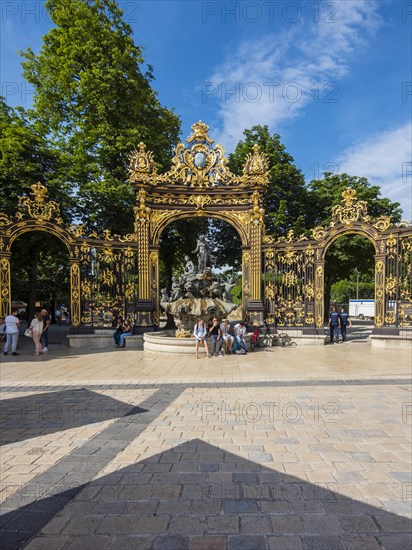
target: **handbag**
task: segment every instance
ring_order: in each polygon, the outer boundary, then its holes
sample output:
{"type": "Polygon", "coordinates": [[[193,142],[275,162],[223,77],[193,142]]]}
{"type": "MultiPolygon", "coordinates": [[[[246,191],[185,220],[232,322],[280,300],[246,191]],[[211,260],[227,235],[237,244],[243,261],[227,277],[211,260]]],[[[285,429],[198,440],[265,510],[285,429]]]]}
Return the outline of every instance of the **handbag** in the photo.
{"type": "Polygon", "coordinates": [[[25,336],[32,338],[32,330],[31,328],[27,328],[24,333],[25,336]]]}

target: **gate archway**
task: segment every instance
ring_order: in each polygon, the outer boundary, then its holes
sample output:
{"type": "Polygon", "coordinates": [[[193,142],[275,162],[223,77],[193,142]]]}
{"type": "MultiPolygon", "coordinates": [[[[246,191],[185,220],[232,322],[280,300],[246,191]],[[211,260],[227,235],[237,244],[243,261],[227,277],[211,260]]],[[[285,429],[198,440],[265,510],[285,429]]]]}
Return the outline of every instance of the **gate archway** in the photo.
{"type": "Polygon", "coordinates": [[[243,306],[255,323],[264,324],[264,309],[261,298],[262,240],[264,230],[262,201],[268,182],[268,168],[266,156],[255,146],[252,154],[247,156],[241,177],[229,172],[221,145],[212,146],[214,142],[208,135],[208,126],[200,121],[192,126],[193,134],[187,139],[188,147],[181,143],[177,146],[172,169],[165,174],[158,174],[152,153],[148,151],[143,143],[131,154],[130,180],[136,191],[135,226],[139,248],[139,319],[151,326],[158,318],[159,288],[158,243],[161,232],[169,224],[179,219],[193,217],[204,217],[221,219],[232,225],[238,233],[242,242],[242,258],[243,306]]]}

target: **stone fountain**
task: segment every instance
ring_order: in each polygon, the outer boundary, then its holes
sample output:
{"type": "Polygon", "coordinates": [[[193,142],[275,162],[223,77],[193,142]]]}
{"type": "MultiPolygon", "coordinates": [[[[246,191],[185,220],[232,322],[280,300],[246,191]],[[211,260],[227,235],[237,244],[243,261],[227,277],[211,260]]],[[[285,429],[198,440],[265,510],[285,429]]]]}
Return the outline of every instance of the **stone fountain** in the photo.
{"type": "Polygon", "coordinates": [[[185,256],[186,264],[182,275],[173,277],[173,282],[170,297],[167,293],[166,289],[162,289],[161,307],[172,316],[177,327],[176,338],[185,338],[192,337],[194,326],[199,318],[205,319],[206,325],[212,315],[214,315],[221,319],[229,316],[238,306],[231,301],[231,291],[235,285],[235,280],[231,278],[225,283],[220,282],[212,272],[211,266],[212,258],[209,247],[204,235],[200,235],[196,249],[192,252],[197,253],[198,261],[197,268],[189,256],[185,256]]]}

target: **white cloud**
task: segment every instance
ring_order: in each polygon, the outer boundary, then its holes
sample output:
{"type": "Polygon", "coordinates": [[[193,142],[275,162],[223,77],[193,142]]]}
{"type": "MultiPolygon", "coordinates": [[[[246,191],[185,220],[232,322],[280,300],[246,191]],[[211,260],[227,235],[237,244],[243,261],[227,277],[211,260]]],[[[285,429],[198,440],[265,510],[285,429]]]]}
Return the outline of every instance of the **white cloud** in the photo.
{"type": "Polygon", "coordinates": [[[412,220],[412,165],[411,161],[412,147],[412,125],[410,121],[403,125],[393,129],[388,129],[372,136],[360,143],[356,143],[344,151],[338,159],[340,173],[344,172],[353,175],[366,177],[372,184],[381,186],[382,194],[394,201],[400,202],[406,219],[412,220]]]}
{"type": "Polygon", "coordinates": [[[257,124],[267,124],[272,128],[277,127],[281,122],[294,119],[308,102],[313,101],[315,92],[314,84],[318,82],[322,85],[348,74],[350,61],[356,53],[367,44],[369,36],[374,33],[380,23],[380,18],[377,13],[378,3],[365,0],[346,0],[330,4],[339,6],[339,11],[335,14],[336,22],[325,20],[325,14],[320,14],[319,23],[304,19],[275,35],[265,36],[257,40],[245,42],[232,48],[223,62],[217,66],[209,79],[210,87],[203,83],[203,101],[219,101],[218,113],[221,123],[217,136],[230,150],[241,139],[243,130],[257,124]],[[235,95],[229,90],[236,90],[235,95]]]}

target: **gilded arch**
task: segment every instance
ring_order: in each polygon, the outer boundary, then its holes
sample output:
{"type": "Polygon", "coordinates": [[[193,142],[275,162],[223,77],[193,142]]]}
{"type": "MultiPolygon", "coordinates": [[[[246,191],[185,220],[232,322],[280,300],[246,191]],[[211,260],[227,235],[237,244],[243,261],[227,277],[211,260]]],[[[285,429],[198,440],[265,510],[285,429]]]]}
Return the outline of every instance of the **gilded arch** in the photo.
{"type": "MultiPolygon", "coordinates": [[[[132,302],[137,292],[135,261],[137,257],[137,244],[134,234],[121,237],[105,231],[103,237],[96,234],[85,235],[83,226],[65,224],[61,216],[58,203],[48,198],[48,189],[40,183],[31,186],[31,194],[19,197],[18,212],[12,218],[0,213],[0,315],[7,315],[11,308],[10,261],[12,244],[19,236],[32,231],[42,231],[53,235],[62,241],[68,250],[70,266],[70,294],[71,322],[74,327],[93,324],[98,325],[97,304],[101,311],[115,307],[119,313],[124,312],[126,301],[132,302]],[[95,310],[95,319],[93,323],[93,310],[95,310]]],[[[101,320],[100,324],[104,325],[105,320],[110,324],[111,318],[101,320]]]]}
{"type": "Polygon", "coordinates": [[[405,221],[395,227],[389,217],[372,218],[368,213],[367,203],[358,199],[354,189],[348,188],[342,192],[342,201],[332,209],[332,219],[328,227],[319,226],[312,230],[312,239],[303,235],[297,238],[291,230],[286,238],[267,237],[263,246],[264,256],[264,291],[266,318],[267,322],[285,326],[294,326],[312,328],[324,327],[324,277],[325,257],[327,250],[339,237],[349,234],[357,234],[365,237],[372,242],[375,250],[375,327],[380,330],[384,327],[412,326],[412,226],[405,221]]]}
{"type": "Polygon", "coordinates": [[[253,152],[246,159],[242,175],[238,176],[230,172],[221,145],[213,146],[214,142],[208,135],[208,126],[200,121],[192,126],[193,133],[186,140],[188,145],[178,143],[172,163],[172,169],[164,174],[158,174],[152,153],[141,142],[138,149],[131,154],[130,161],[129,179],[136,191],[135,228],[139,245],[140,277],[139,298],[144,309],[146,324],[152,324],[150,309],[158,316],[159,293],[158,246],[161,233],[167,225],[179,219],[191,217],[209,217],[224,220],[236,229],[242,241],[243,306],[257,322],[263,323],[263,305],[261,299],[262,236],[264,232],[263,217],[263,195],[268,184],[268,166],[266,156],[255,146],[253,152]]]}

